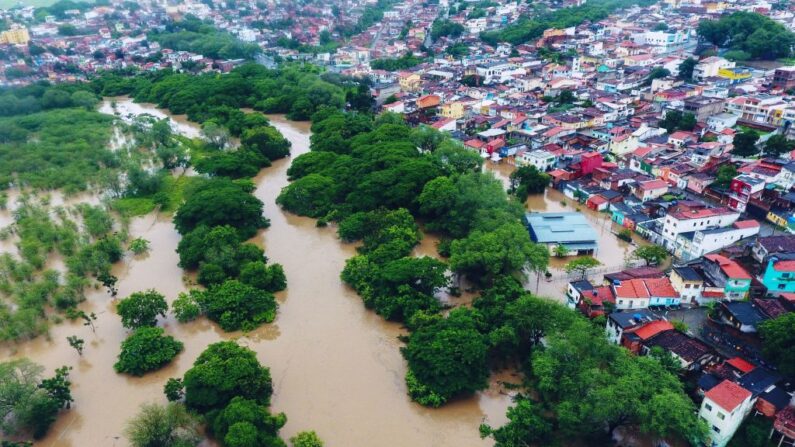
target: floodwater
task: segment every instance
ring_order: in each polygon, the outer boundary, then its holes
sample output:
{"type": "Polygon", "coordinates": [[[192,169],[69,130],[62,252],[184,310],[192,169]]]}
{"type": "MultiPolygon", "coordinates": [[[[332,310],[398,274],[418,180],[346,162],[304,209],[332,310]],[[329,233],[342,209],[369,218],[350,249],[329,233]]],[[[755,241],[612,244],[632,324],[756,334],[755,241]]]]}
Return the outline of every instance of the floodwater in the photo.
{"type": "MultiPolygon", "coordinates": [[[[406,367],[398,349],[403,345],[396,337],[405,333],[400,325],[386,322],[363,306],[361,299],[338,278],[346,259],[354,255],[354,245],[341,243],[332,228],[316,228],[314,220],[283,212],[274,202],[281,188],[287,184],[286,171],[291,159],[284,159],[265,170],[256,178],[256,196],[265,203],[265,213],[272,225],[255,237],[263,245],[270,260],[284,265],[289,289],[276,295],[281,305],[275,322],[248,333],[224,333],[204,318],[188,324],[177,324],[170,314],[161,324],[167,332],[185,343],[185,350],[169,366],[140,378],[116,374],[112,369],[122,340],[128,335],[114,311],[114,300],[102,289],[91,291],[81,309],[97,313],[96,332],[75,321],[53,325],[49,336],[11,346],[0,346],[0,358],[27,357],[46,368],[48,374],[61,365],[72,366],[73,409],[63,412],[46,437],[35,445],[64,447],[128,445],[123,435],[124,422],[134,415],[143,402],[166,402],[161,389],[169,377],[181,376],[208,344],[225,339],[236,339],[256,352],[261,362],[270,368],[274,383],[273,412],[286,412],[289,421],[282,431],[284,439],[302,430],[316,430],[327,446],[417,447],[428,446],[488,446],[494,443],[479,438],[478,427],[481,422],[502,425],[510,398],[499,384],[519,380],[509,372],[495,375],[488,390],[438,409],[427,409],[409,401],[403,379],[406,367]],[[77,335],[87,341],[82,358],[65,342],[68,335],[77,335]]],[[[151,287],[172,300],[189,288],[184,281],[190,277],[177,266],[178,257],[175,251],[179,238],[169,216],[151,214],[131,221],[130,235],[150,240],[151,252],[141,256],[129,255],[114,267],[120,298],[151,287]]],[[[309,132],[307,123],[294,123],[272,115],[272,122],[292,143],[293,157],[308,151],[309,132]]],[[[117,110],[155,114],[156,109],[116,98],[117,110]]]]}
{"type": "Polygon", "coordinates": [[[140,115],[147,114],[159,119],[168,118],[174,132],[178,133],[191,138],[201,137],[201,128],[198,124],[188,121],[187,115],[174,115],[166,110],[157,108],[155,104],[147,103],[135,103],[127,96],[120,96],[107,98],[100,103],[99,111],[106,114],[119,116],[126,121],[130,121],[134,117],[140,115]]]}
{"type": "MultiPolygon", "coordinates": [[[[581,212],[598,235],[598,248],[594,257],[603,264],[596,270],[603,273],[588,275],[593,280],[600,280],[604,272],[610,272],[622,270],[631,260],[631,254],[638,246],[650,244],[635,233],[632,237],[632,243],[621,240],[616,235],[622,228],[611,220],[609,214],[592,210],[574,200],[569,199],[561,192],[550,187],[542,194],[530,195],[525,203],[525,208],[531,212],[581,212]]],[[[560,258],[552,256],[550,260],[550,265],[548,269],[553,275],[552,280],[547,280],[542,276],[538,284],[538,294],[565,303],[565,289],[570,279],[564,269],[565,264],[576,258],[572,256],[560,258]]],[[[496,163],[486,160],[484,164],[484,169],[491,172],[508,187],[510,173],[516,168],[506,162],[496,163]]],[[[526,286],[530,290],[536,292],[537,276],[533,274],[528,278],[526,286]]]]}

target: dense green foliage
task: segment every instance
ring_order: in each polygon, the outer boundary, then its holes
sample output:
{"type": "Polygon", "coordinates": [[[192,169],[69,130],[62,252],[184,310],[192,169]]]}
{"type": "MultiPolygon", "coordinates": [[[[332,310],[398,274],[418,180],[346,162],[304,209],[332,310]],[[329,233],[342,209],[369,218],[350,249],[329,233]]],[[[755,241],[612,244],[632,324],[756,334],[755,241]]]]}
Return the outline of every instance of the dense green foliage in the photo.
{"type": "Polygon", "coordinates": [[[677,130],[690,131],[694,128],[697,123],[695,115],[691,113],[685,113],[675,110],[666,111],[665,117],[657,123],[660,128],[665,128],[668,133],[671,133],[677,130]]]}
{"type": "Polygon", "coordinates": [[[435,321],[419,327],[409,338],[407,345],[402,351],[408,363],[410,371],[407,381],[411,398],[424,405],[438,406],[455,396],[469,394],[486,387],[489,370],[487,362],[488,345],[486,337],[477,330],[477,323],[470,309],[460,308],[452,311],[447,318],[439,318],[435,321]]]}
{"type": "Polygon", "coordinates": [[[126,373],[136,376],[141,376],[151,371],[159,369],[172,361],[183,349],[183,344],[170,336],[164,335],[164,329],[155,327],[139,327],[126,339],[122,343],[118,360],[114,365],[114,369],[120,373],[126,373]]]}
{"type": "Polygon", "coordinates": [[[395,71],[408,69],[417,65],[423,62],[423,59],[413,55],[412,53],[407,53],[400,57],[392,59],[373,59],[370,63],[372,69],[377,70],[395,71]]]}
{"type": "Polygon", "coordinates": [[[514,280],[501,280],[473,303],[487,331],[492,361],[510,359],[524,365],[528,381],[537,394],[532,398],[523,395],[509,414],[509,424],[496,430],[486,426],[481,428],[482,435],[492,435],[500,446],[514,446],[526,443],[551,444],[550,435],[560,440],[584,439],[595,445],[605,442],[615,428],[625,425],[638,425],[641,431],[662,437],[678,435],[692,441],[703,438],[707,427],[696,418],[694,403],[684,394],[682,383],[655,358],[634,356],[621,347],[610,344],[604,337],[603,328],[595,326],[577,314],[556,303],[530,296],[514,280]]]}
{"type": "Polygon", "coordinates": [[[323,447],[324,444],[317,434],[313,431],[306,431],[300,432],[289,439],[293,447],[323,447]]]}
{"type": "Polygon", "coordinates": [[[460,36],[464,33],[465,29],[463,25],[447,20],[437,20],[433,22],[431,30],[431,37],[435,40],[441,37],[448,37],[455,38],[460,36]]]}
{"type": "Polygon", "coordinates": [[[730,164],[724,164],[719,167],[716,172],[716,180],[713,185],[720,188],[727,188],[730,184],[732,179],[738,175],[737,169],[734,165],[730,164]]]}
{"type": "Polygon", "coordinates": [[[795,40],[795,35],[781,24],[761,14],[750,12],[739,11],[724,16],[717,20],[702,20],[697,27],[699,36],[717,46],[745,52],[755,59],[774,59],[791,56],[795,40]]]}
{"type": "Polygon", "coordinates": [[[8,236],[11,229],[18,239],[19,257],[6,253],[0,255],[0,297],[4,298],[0,303],[0,340],[19,340],[32,338],[48,330],[46,319],[49,310],[70,311],[85,298],[84,291],[91,284],[90,277],[111,285],[114,279],[110,272],[111,265],[120,260],[123,254],[122,241],[124,234],[112,234],[109,230],[109,213],[98,207],[81,206],[71,209],[73,213],[89,216],[82,228],[74,222],[70,212],[65,208],[52,208],[45,203],[36,203],[24,196],[16,210],[14,224],[3,232],[8,236]],[[67,270],[65,274],[45,267],[49,256],[57,253],[64,257],[67,270]]]}
{"type": "Polygon", "coordinates": [[[259,45],[243,42],[227,32],[217,30],[211,23],[206,23],[192,15],[188,15],[178,22],[169,22],[164,32],[152,32],[147,35],[148,40],[159,43],[162,47],[180,51],[187,51],[199,54],[215,59],[252,59],[260,50],[259,45]]]}
{"type": "Polygon", "coordinates": [[[779,370],[783,375],[790,376],[795,376],[795,353],[792,347],[795,342],[795,313],[790,312],[777,318],[765,321],[759,327],[759,332],[763,342],[763,351],[766,357],[778,366],[779,370]]]}
{"type": "Polygon", "coordinates": [[[238,396],[233,398],[227,406],[216,415],[212,415],[211,420],[212,433],[217,439],[221,440],[226,447],[243,447],[250,446],[273,447],[286,447],[284,441],[279,438],[278,432],[286,422],[286,416],[282,413],[274,416],[269,413],[268,406],[257,401],[238,396]]]}
{"type": "Polygon", "coordinates": [[[516,447],[526,445],[545,445],[551,440],[552,424],[543,418],[539,405],[526,397],[520,396],[515,405],[509,408],[507,414],[509,422],[504,426],[494,429],[487,425],[480,425],[481,437],[491,436],[495,441],[495,447],[516,447]]]}
{"type": "Polygon", "coordinates": [[[44,437],[51,426],[55,421],[61,409],[70,407],[73,400],[70,391],[71,382],[68,380],[69,368],[63,367],[56,370],[55,374],[52,378],[42,379],[41,375],[44,368],[26,359],[19,359],[0,363],[0,433],[7,435],[31,436],[36,439],[44,437]]]}
{"type": "Polygon", "coordinates": [[[404,209],[389,212],[381,211],[355,213],[339,223],[340,237],[348,241],[363,239],[363,244],[358,250],[362,254],[348,260],[341,276],[343,280],[358,292],[367,307],[372,308],[386,319],[407,321],[418,311],[439,312],[440,305],[434,295],[436,291],[448,284],[445,272],[447,267],[444,263],[428,257],[415,258],[411,256],[412,249],[419,241],[421,236],[410,213],[404,209]]]}
{"type": "Polygon", "coordinates": [[[188,407],[202,413],[214,410],[220,410],[227,406],[232,399],[238,396],[255,401],[263,405],[268,405],[273,391],[269,369],[260,365],[254,352],[231,341],[212,343],[195,361],[193,367],[186,372],[184,377],[185,393],[185,402],[188,407]]]}
{"type": "Polygon", "coordinates": [[[275,299],[271,293],[233,279],[230,279],[203,292],[197,294],[196,300],[203,313],[210,319],[220,324],[221,328],[226,331],[242,330],[250,330],[264,323],[269,323],[274,320],[277,306],[275,299]]]}
{"type": "Polygon", "coordinates": [[[795,149],[795,143],[784,135],[780,134],[775,134],[770,136],[764,145],[764,155],[776,157],[792,151],[795,149]]]}
{"type": "Polygon", "coordinates": [[[223,178],[219,178],[199,183],[188,193],[184,203],[180,207],[174,217],[174,223],[178,231],[184,235],[201,226],[210,227],[228,225],[236,229],[240,237],[246,239],[255,235],[258,229],[267,227],[269,223],[267,219],[263,217],[263,205],[261,201],[250,194],[254,185],[238,183],[223,178]]]}
{"type": "Polygon", "coordinates": [[[202,438],[199,434],[199,422],[196,417],[187,412],[184,405],[177,403],[170,403],[164,406],[155,404],[144,404],[136,416],[127,422],[124,433],[133,447],[192,447],[198,445],[202,438]]]}
{"type": "Polygon", "coordinates": [[[128,297],[119,301],[115,309],[121,318],[123,326],[129,329],[135,329],[146,326],[156,326],[158,316],[165,317],[168,306],[163,295],[152,289],[142,292],[135,292],[128,297]]]}
{"type": "Polygon", "coordinates": [[[534,166],[522,166],[510,174],[510,192],[515,195],[522,202],[526,201],[530,194],[542,194],[550,184],[551,179],[550,175],[540,171],[534,166]]]}
{"type": "Polygon", "coordinates": [[[586,21],[596,22],[621,9],[631,7],[635,5],[646,6],[656,3],[656,0],[594,0],[580,6],[557,9],[532,18],[522,17],[516,22],[497,31],[490,31],[481,34],[482,40],[489,44],[494,45],[500,42],[507,42],[518,45],[540,37],[546,29],[553,28],[561,29],[579,25],[586,21]]]}
{"type": "Polygon", "coordinates": [[[451,267],[457,273],[481,285],[491,284],[503,275],[519,274],[524,268],[545,270],[548,260],[547,248],[534,245],[520,222],[521,205],[509,199],[501,183],[492,176],[480,172],[481,161],[479,157],[431,128],[412,129],[388,115],[376,119],[323,109],[313,116],[312,152],[297,157],[289,171],[293,182],[283,190],[277,201],[290,211],[338,222],[339,236],[345,241],[362,241],[358,255],[348,260],[340,277],[358,292],[367,306],[385,318],[405,322],[414,331],[404,352],[411,368],[406,378],[412,398],[426,405],[438,406],[455,396],[468,394],[484,387],[489,373],[487,335],[471,331],[478,327],[478,318],[463,310],[454,311],[448,319],[440,316],[442,307],[435,294],[449,285],[446,263],[431,258],[411,256],[413,249],[422,238],[414,217],[423,217],[426,228],[450,238],[451,267]]]}
{"type": "Polygon", "coordinates": [[[692,76],[695,66],[698,62],[696,59],[689,57],[680,63],[678,73],[679,78],[688,82],[692,81],[692,76]]]}
{"type": "Polygon", "coordinates": [[[754,130],[746,130],[735,134],[733,141],[733,147],[732,154],[746,157],[755,155],[759,153],[759,148],[757,147],[757,143],[760,137],[759,133],[754,130]]]}
{"type": "Polygon", "coordinates": [[[346,90],[358,88],[358,83],[334,79],[332,83],[323,79],[333,79],[319,76],[315,69],[310,66],[289,65],[277,70],[269,70],[260,65],[246,64],[223,76],[214,74],[198,75],[180,74],[169,71],[141,74],[131,79],[109,74],[95,81],[96,89],[106,96],[129,94],[139,101],[156,103],[176,114],[186,114],[190,120],[202,123],[211,119],[227,127],[232,135],[241,136],[246,125],[246,120],[259,119],[247,117],[239,108],[250,107],[265,113],[286,113],[290,119],[306,120],[322,106],[340,107],[344,106],[346,90]]]}
{"type": "Polygon", "coordinates": [[[634,251],[632,256],[638,259],[641,259],[645,261],[647,265],[659,265],[668,258],[668,252],[664,247],[652,244],[653,245],[645,245],[638,248],[634,251]]]}
{"type": "Polygon", "coordinates": [[[41,189],[54,189],[63,188],[65,192],[75,192],[85,190],[91,181],[96,181],[103,170],[118,167],[118,158],[106,146],[110,133],[111,118],[93,111],[78,109],[56,109],[20,116],[0,118],[0,189],[8,188],[12,184],[41,189]]]}

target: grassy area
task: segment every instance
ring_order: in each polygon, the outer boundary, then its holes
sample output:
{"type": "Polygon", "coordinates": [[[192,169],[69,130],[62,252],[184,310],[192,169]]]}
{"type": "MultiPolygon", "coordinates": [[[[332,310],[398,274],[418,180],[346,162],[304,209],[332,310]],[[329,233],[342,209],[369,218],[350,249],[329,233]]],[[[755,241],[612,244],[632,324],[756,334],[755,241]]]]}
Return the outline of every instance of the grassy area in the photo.
{"type": "Polygon", "coordinates": [[[112,205],[114,210],[127,217],[131,217],[145,215],[151,212],[160,205],[160,212],[173,213],[183,201],[184,192],[187,186],[200,180],[200,177],[183,176],[176,177],[170,176],[165,177],[161,190],[157,193],[150,196],[142,197],[132,197],[116,199],[112,205]]]}
{"type": "Polygon", "coordinates": [[[756,129],[749,127],[741,125],[737,125],[737,130],[740,132],[745,132],[754,131],[760,135],[761,136],[763,136],[772,133],[772,132],[760,130],[761,129],[756,129]]]}

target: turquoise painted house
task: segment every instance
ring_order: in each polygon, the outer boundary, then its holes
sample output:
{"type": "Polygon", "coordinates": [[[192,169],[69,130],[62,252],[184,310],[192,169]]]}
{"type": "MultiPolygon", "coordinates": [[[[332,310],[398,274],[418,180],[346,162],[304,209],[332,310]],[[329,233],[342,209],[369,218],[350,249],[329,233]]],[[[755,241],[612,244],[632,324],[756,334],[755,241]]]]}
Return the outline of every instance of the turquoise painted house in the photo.
{"type": "Polygon", "coordinates": [[[718,254],[709,254],[703,257],[707,261],[704,265],[706,271],[718,286],[723,285],[724,289],[725,298],[729,300],[740,300],[746,298],[750,289],[752,278],[748,272],[735,261],[718,254]]]}
{"type": "Polygon", "coordinates": [[[795,255],[781,255],[779,256],[771,256],[768,260],[762,280],[770,295],[777,295],[783,293],[791,293],[795,292],[795,255]]]}

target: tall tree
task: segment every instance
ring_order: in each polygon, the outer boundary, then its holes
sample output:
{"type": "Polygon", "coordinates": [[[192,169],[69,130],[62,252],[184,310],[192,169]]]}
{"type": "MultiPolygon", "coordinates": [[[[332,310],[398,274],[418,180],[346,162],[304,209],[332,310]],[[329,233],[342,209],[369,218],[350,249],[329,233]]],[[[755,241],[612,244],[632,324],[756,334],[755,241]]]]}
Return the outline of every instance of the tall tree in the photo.
{"type": "Polygon", "coordinates": [[[158,316],[165,317],[168,306],[163,295],[152,289],[142,292],[135,292],[128,297],[117,302],[116,310],[122,320],[122,325],[129,329],[134,329],[145,326],[156,326],[158,316]]]}
{"type": "Polygon", "coordinates": [[[751,156],[759,153],[759,149],[756,144],[760,136],[755,130],[748,130],[735,134],[733,142],[734,148],[732,154],[740,156],[751,156]]]}

